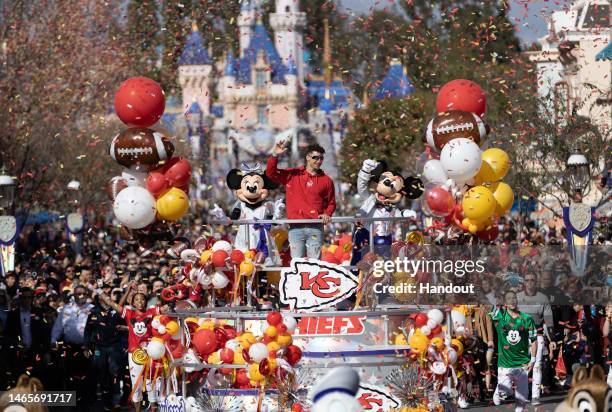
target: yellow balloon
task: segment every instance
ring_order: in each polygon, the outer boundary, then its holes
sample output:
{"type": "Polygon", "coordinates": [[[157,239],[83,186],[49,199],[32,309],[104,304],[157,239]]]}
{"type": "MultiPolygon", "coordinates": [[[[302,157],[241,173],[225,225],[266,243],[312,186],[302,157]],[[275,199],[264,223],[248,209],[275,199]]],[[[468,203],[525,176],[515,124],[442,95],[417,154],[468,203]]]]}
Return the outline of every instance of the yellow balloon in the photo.
{"type": "Polygon", "coordinates": [[[462,221],[462,225],[468,229],[468,230],[471,234],[475,234],[480,231],[484,229],[488,220],[485,222],[478,222],[466,217],[462,221]]]}
{"type": "Polygon", "coordinates": [[[250,365],[249,364],[248,373],[249,379],[256,382],[260,382],[264,380],[266,378],[260,373],[259,369],[259,365],[258,363],[254,363],[250,365]]]}
{"type": "Polygon", "coordinates": [[[243,356],[242,350],[243,350],[241,346],[234,351],[234,356],[233,363],[243,365],[247,363],[243,356]]]}
{"type": "Polygon", "coordinates": [[[292,342],[292,337],[290,334],[286,333],[283,333],[278,335],[276,340],[281,347],[285,347],[291,344],[292,342]]]}
{"type": "Polygon", "coordinates": [[[275,352],[281,349],[281,345],[277,342],[275,341],[271,341],[266,345],[269,351],[273,351],[275,352]]]}
{"type": "Polygon", "coordinates": [[[502,215],[506,213],[512,206],[514,199],[514,195],[512,190],[510,186],[503,182],[499,182],[499,183],[496,189],[493,193],[493,195],[497,203],[496,208],[496,212],[498,215],[502,215]]]}
{"type": "Polygon", "coordinates": [[[492,216],[495,210],[497,204],[492,192],[488,189],[482,186],[475,186],[468,191],[464,196],[462,202],[463,213],[465,217],[475,222],[484,222],[492,216]]]}
{"type": "Polygon", "coordinates": [[[203,265],[207,263],[210,259],[212,255],[213,251],[210,249],[203,251],[200,256],[200,264],[203,265]]]}
{"type": "Polygon", "coordinates": [[[479,185],[485,182],[495,182],[504,178],[509,170],[510,164],[510,159],[506,152],[497,148],[492,148],[485,150],[482,154],[482,167],[474,178],[475,184],[479,185]]]}
{"type": "Polygon", "coordinates": [[[222,362],[220,358],[219,350],[209,355],[207,361],[210,364],[221,364],[222,362]]]}
{"type": "Polygon", "coordinates": [[[458,356],[461,356],[464,350],[464,347],[461,341],[457,339],[452,339],[451,341],[451,345],[457,348],[456,351],[458,356]]]}
{"type": "Polygon", "coordinates": [[[243,276],[250,276],[254,273],[255,269],[254,263],[248,260],[244,260],[244,261],[240,263],[239,270],[240,275],[243,276]]]}
{"type": "Polygon", "coordinates": [[[175,335],[179,330],[179,326],[177,322],[175,321],[170,321],[166,324],[165,329],[166,327],[166,332],[170,335],[175,335]]]}
{"type": "Polygon", "coordinates": [[[396,345],[407,345],[408,343],[403,333],[399,333],[395,336],[394,343],[396,345]]]}
{"type": "Polygon", "coordinates": [[[410,337],[408,341],[409,345],[413,351],[420,354],[426,351],[429,344],[429,338],[421,332],[416,332],[410,337]]]}
{"type": "Polygon", "coordinates": [[[441,351],[444,347],[444,340],[440,337],[435,337],[431,340],[430,344],[435,346],[436,350],[441,351]]]}
{"type": "Polygon", "coordinates": [[[179,219],[185,215],[189,208],[189,199],[186,193],[180,189],[173,187],[157,199],[156,206],[158,215],[161,219],[169,221],[174,221],[179,219]]]}
{"type": "Polygon", "coordinates": [[[256,252],[253,250],[247,250],[244,254],[245,260],[252,260],[255,258],[256,252]]]}
{"type": "Polygon", "coordinates": [[[265,335],[270,337],[273,338],[277,336],[278,335],[278,331],[276,327],[271,325],[267,327],[265,331],[265,335]]]}
{"type": "Polygon", "coordinates": [[[248,350],[252,344],[256,342],[256,340],[254,336],[251,332],[244,332],[236,338],[240,344],[243,348],[248,350]]]}

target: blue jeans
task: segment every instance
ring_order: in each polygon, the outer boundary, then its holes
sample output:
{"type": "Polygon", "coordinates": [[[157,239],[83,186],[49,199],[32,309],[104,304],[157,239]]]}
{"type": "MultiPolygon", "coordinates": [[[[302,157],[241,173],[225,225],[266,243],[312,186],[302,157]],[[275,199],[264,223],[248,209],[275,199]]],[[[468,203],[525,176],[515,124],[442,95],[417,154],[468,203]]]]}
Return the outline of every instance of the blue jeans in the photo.
{"type": "Polygon", "coordinates": [[[314,225],[308,225],[291,227],[288,232],[288,238],[290,245],[291,257],[296,258],[309,257],[307,258],[318,259],[320,256],[323,239],[323,224],[316,224],[314,225]]]}

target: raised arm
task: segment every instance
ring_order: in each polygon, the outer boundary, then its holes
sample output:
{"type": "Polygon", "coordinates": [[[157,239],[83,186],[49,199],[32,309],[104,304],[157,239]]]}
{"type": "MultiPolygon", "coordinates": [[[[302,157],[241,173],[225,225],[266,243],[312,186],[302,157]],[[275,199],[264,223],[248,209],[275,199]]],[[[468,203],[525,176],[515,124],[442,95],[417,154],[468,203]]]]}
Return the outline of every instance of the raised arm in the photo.
{"type": "MultiPolygon", "coordinates": [[[[122,303],[118,304],[112,301],[112,299],[105,294],[101,292],[98,296],[98,297],[102,302],[113,309],[120,314],[123,312],[123,305],[122,303]]],[[[126,292],[125,296],[129,292],[126,292]]]]}
{"type": "Polygon", "coordinates": [[[266,176],[274,182],[278,184],[287,184],[290,175],[288,171],[283,169],[278,169],[278,157],[288,150],[284,141],[279,141],[275,146],[273,150],[273,155],[268,158],[266,172],[266,176]]]}
{"type": "Polygon", "coordinates": [[[357,184],[357,190],[359,195],[364,199],[369,193],[369,183],[372,176],[371,172],[375,169],[379,162],[371,159],[365,159],[360,170],[358,173],[357,184]]]}

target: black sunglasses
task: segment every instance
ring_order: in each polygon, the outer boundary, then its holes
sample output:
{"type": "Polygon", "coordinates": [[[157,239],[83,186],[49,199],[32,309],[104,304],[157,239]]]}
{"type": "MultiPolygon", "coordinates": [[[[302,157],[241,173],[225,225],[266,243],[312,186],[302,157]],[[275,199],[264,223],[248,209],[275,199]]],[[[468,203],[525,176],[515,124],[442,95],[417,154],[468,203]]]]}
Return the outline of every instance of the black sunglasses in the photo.
{"type": "Polygon", "coordinates": [[[320,155],[311,155],[310,158],[316,161],[323,160],[324,158],[324,156],[320,155]]]}

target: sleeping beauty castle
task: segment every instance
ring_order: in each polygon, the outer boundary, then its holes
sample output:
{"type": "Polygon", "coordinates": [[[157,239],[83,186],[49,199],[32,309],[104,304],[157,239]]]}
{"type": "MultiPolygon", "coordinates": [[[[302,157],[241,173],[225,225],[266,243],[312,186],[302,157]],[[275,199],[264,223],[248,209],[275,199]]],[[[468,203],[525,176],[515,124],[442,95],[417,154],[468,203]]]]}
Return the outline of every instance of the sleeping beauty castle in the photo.
{"type": "MultiPolygon", "coordinates": [[[[261,161],[263,166],[276,141],[283,139],[290,142],[290,154],[284,159],[289,166],[301,165],[304,150],[310,143],[317,143],[324,147],[327,154],[323,168],[333,178],[337,177],[338,153],[347,125],[355,111],[364,105],[332,70],[329,28],[325,22],[323,75],[314,75],[308,64],[308,51],[304,49],[304,30],[306,26],[306,14],[299,10],[297,0],[275,0],[275,13],[268,15],[272,36],[262,22],[261,9],[258,0],[243,0],[238,18],[239,36],[239,50],[235,53],[228,52],[221,61],[214,61],[197,27],[194,25],[179,60],[178,78],[181,89],[180,101],[169,99],[165,115],[162,119],[163,124],[175,134],[189,137],[192,159],[203,166],[195,177],[198,184],[195,188],[195,199],[219,199],[228,194],[225,184],[225,176],[230,169],[245,161],[261,161]]],[[[393,60],[386,75],[371,98],[402,97],[413,92],[414,88],[398,60],[393,60]]]]}

